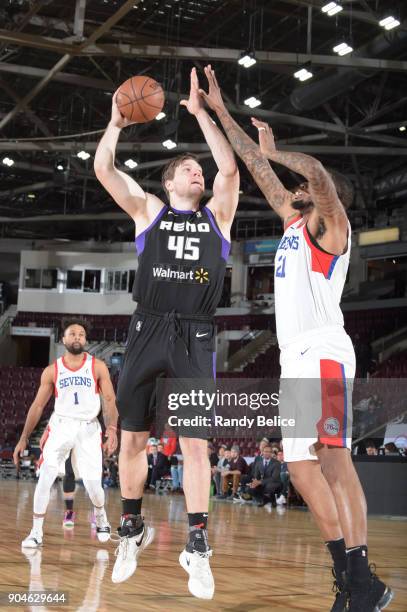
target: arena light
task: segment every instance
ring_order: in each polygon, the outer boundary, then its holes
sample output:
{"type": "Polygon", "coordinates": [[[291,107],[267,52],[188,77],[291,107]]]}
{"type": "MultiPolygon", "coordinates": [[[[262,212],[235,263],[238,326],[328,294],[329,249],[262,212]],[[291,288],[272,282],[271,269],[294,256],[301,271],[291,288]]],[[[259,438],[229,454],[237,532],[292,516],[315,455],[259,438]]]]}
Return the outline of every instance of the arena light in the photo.
{"type": "Polygon", "coordinates": [[[133,169],[137,167],[138,165],[138,163],[134,160],[130,158],[124,162],[124,165],[131,169],[133,169]]]}
{"type": "Polygon", "coordinates": [[[247,69],[251,67],[257,63],[257,62],[254,56],[254,53],[250,52],[243,52],[241,56],[238,61],[238,64],[242,66],[247,69]]]}
{"type": "Polygon", "coordinates": [[[293,76],[296,78],[301,81],[305,81],[313,77],[313,73],[307,70],[306,68],[303,68],[295,72],[293,76]]]}
{"type": "Polygon", "coordinates": [[[400,22],[392,16],[389,16],[379,21],[379,25],[385,29],[390,30],[400,25],[400,22]]]}
{"type": "Polygon", "coordinates": [[[353,48],[346,43],[342,42],[334,47],[333,50],[335,52],[340,56],[342,56],[352,52],[353,48]]]}
{"type": "Polygon", "coordinates": [[[251,108],[255,108],[260,105],[261,105],[261,101],[256,98],[257,97],[252,96],[251,97],[245,100],[244,99],[244,104],[250,107],[251,108]]]}
{"type": "Polygon", "coordinates": [[[159,121],[166,117],[166,114],[164,112],[160,112],[155,118],[158,122],[159,121]]]}
{"type": "Polygon", "coordinates": [[[405,125],[403,125],[399,127],[399,131],[402,132],[406,131],[406,129],[407,129],[405,125]]]}
{"type": "Polygon", "coordinates": [[[322,12],[328,15],[328,16],[332,16],[343,10],[343,7],[339,5],[335,2],[329,2],[329,3],[325,5],[321,8],[322,12]]]}
{"type": "Polygon", "coordinates": [[[85,161],[88,159],[89,159],[90,155],[89,153],[83,150],[82,150],[77,153],[77,157],[85,161]]]}
{"type": "Polygon", "coordinates": [[[31,199],[35,199],[36,197],[37,196],[33,193],[28,193],[27,196],[27,198],[31,199]]]}
{"type": "Polygon", "coordinates": [[[3,158],[2,163],[7,166],[10,167],[15,164],[14,160],[8,157],[4,157],[6,158],[3,158]]]}
{"type": "Polygon", "coordinates": [[[170,139],[168,139],[162,143],[164,147],[170,150],[176,147],[177,145],[175,142],[170,139]]]}
{"type": "Polygon", "coordinates": [[[358,242],[359,246],[366,246],[375,244],[379,244],[398,241],[400,240],[400,232],[399,227],[392,227],[376,230],[372,230],[361,232],[358,237],[358,242]]]}

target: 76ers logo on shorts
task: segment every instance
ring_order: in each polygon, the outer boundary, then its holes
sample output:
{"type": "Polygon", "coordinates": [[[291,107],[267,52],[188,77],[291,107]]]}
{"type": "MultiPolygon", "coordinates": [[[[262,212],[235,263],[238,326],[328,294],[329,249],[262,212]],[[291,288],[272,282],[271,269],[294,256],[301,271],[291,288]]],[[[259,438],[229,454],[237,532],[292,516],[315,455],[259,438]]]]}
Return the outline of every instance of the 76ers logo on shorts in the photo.
{"type": "Polygon", "coordinates": [[[336,418],[332,417],[330,417],[325,420],[324,425],[324,430],[328,435],[333,436],[337,436],[340,430],[340,426],[339,422],[336,418]]]}

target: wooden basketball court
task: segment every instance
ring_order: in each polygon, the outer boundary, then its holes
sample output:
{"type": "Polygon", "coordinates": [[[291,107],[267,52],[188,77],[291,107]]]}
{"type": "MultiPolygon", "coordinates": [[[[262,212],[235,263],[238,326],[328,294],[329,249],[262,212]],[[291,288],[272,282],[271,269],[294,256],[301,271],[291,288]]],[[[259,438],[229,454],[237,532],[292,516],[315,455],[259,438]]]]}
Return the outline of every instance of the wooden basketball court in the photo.
{"type": "MultiPolygon", "coordinates": [[[[25,555],[21,551],[21,541],[31,530],[32,502],[35,482],[4,480],[0,482],[1,542],[0,591],[49,590],[65,591],[69,596],[69,605],[23,608],[39,612],[56,609],[85,612],[101,611],[156,610],[172,612],[196,610],[222,610],[230,612],[253,612],[269,609],[284,611],[293,610],[325,611],[330,609],[333,599],[329,557],[321,543],[319,535],[308,512],[294,509],[267,511],[261,508],[224,502],[212,502],[210,510],[210,541],[215,551],[211,563],[216,585],[214,600],[209,602],[196,599],[188,594],[187,576],[178,563],[178,555],[184,546],[187,532],[183,496],[148,494],[144,502],[144,515],[156,528],[155,542],[142,554],[137,572],[123,584],[112,584],[111,577],[115,547],[115,543],[100,544],[92,531],[88,518],[90,503],[81,486],[78,490],[74,506],[78,513],[76,526],[71,532],[62,528],[63,503],[60,485],[53,488],[45,526],[43,548],[25,555]]],[[[407,612],[407,521],[388,518],[371,518],[369,522],[370,559],[376,563],[379,575],[394,588],[396,597],[388,609],[392,612],[407,612]]],[[[107,493],[107,512],[113,528],[117,527],[120,511],[120,491],[109,489],[107,493]]]]}

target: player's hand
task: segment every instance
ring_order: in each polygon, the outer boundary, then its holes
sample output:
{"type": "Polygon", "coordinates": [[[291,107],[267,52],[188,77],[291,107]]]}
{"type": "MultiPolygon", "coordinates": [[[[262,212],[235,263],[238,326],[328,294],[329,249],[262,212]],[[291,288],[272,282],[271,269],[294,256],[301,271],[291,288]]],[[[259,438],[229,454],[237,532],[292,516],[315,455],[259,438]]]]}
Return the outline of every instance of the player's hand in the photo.
{"type": "Polygon", "coordinates": [[[185,106],[190,114],[197,116],[204,108],[203,100],[199,92],[199,83],[196,68],[191,69],[190,84],[190,89],[189,100],[180,100],[180,105],[185,106]]]}
{"type": "Polygon", "coordinates": [[[110,124],[121,129],[133,124],[137,123],[126,118],[121,114],[117,104],[117,96],[119,89],[113,94],[112,101],[112,108],[111,119],[110,124]]]}
{"type": "Polygon", "coordinates": [[[207,65],[204,69],[204,71],[208,81],[209,89],[208,93],[201,89],[199,89],[199,94],[205,101],[209,107],[216,112],[222,111],[225,107],[223,99],[222,100],[221,90],[216,78],[215,72],[212,68],[211,65],[207,65]]]}
{"type": "Polygon", "coordinates": [[[13,453],[13,460],[14,464],[18,467],[20,458],[21,457],[23,452],[25,451],[28,444],[28,439],[24,437],[21,437],[16,446],[13,453]]]}
{"type": "Polygon", "coordinates": [[[110,428],[108,428],[105,435],[107,439],[103,446],[103,452],[109,456],[113,454],[116,449],[118,445],[117,434],[116,430],[114,430],[110,428]]]}
{"type": "Polygon", "coordinates": [[[251,120],[253,125],[258,129],[260,150],[264,156],[269,157],[276,151],[275,141],[272,129],[267,123],[252,117],[251,120]]]}

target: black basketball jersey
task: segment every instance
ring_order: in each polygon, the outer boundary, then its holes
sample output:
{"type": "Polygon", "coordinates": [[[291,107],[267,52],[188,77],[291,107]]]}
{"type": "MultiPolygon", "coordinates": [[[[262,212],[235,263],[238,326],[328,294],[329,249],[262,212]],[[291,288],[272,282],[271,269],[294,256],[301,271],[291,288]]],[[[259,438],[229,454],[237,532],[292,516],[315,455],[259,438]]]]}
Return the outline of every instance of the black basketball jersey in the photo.
{"type": "Polygon", "coordinates": [[[212,212],[205,206],[197,211],[181,211],[165,205],[149,227],[136,238],[136,248],[139,259],[133,289],[133,299],[145,308],[163,312],[176,311],[182,314],[201,315],[213,315],[221,296],[227,259],[230,251],[230,243],[222,236],[212,212]]]}

